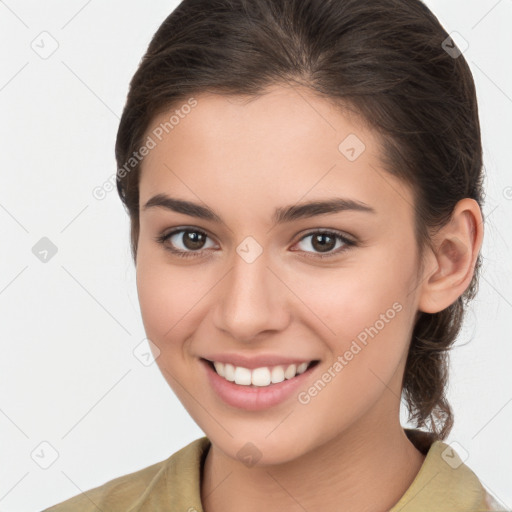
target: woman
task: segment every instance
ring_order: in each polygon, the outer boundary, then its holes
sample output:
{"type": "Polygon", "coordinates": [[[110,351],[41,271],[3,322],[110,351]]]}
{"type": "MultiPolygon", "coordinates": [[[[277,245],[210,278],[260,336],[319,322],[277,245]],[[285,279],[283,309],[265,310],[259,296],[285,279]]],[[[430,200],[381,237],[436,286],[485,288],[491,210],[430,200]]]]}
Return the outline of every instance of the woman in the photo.
{"type": "Polygon", "coordinates": [[[455,449],[444,442],[454,422],[445,394],[448,376],[447,353],[462,325],[466,304],[476,293],[483,233],[482,204],[482,154],[475,88],[467,63],[437,19],[419,0],[184,0],[158,29],[132,81],[117,137],[118,191],[130,217],[132,249],[144,327],[160,370],[188,412],[206,434],[164,461],[112,481],[47,510],[56,511],[244,510],[459,511],[501,510],[455,449]],[[399,417],[402,396],[415,429],[403,429],[399,417]]]}

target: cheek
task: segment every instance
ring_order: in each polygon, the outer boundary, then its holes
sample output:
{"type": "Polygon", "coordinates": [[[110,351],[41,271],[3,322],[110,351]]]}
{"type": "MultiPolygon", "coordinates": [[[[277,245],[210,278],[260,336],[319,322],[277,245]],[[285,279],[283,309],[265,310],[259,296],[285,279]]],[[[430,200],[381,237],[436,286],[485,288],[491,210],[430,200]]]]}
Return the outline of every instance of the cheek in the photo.
{"type": "Polygon", "coordinates": [[[199,302],[201,295],[200,285],[192,272],[188,272],[181,269],[174,270],[159,257],[146,255],[142,249],[138,256],[136,277],[137,281],[137,289],[142,318],[147,336],[162,350],[172,349],[172,340],[186,337],[186,327],[194,313],[194,306],[199,302]]]}
{"type": "MultiPolygon", "coordinates": [[[[309,401],[334,431],[344,422],[350,422],[373,406],[381,397],[388,395],[387,400],[400,395],[399,370],[407,353],[410,334],[411,319],[414,315],[414,310],[408,302],[406,278],[392,279],[387,275],[376,272],[359,273],[355,271],[336,280],[336,286],[326,278],[322,292],[320,287],[310,287],[308,304],[314,312],[321,311],[318,315],[329,328],[330,334],[324,338],[330,353],[318,377],[325,383],[314,381],[312,388],[302,390],[304,402],[309,401]]],[[[311,410],[307,404],[304,408],[304,414],[311,410]]],[[[314,429],[316,423],[312,420],[309,428],[314,429]]]]}
{"type": "Polygon", "coordinates": [[[338,270],[330,269],[326,272],[313,272],[293,278],[289,275],[290,282],[295,282],[294,291],[313,314],[317,327],[322,325],[321,331],[332,337],[339,339],[351,339],[377,322],[381,327],[380,319],[384,315],[384,321],[400,316],[397,312],[398,309],[407,310],[407,304],[413,300],[413,295],[409,293],[411,286],[410,274],[413,270],[404,262],[399,270],[388,265],[360,264],[338,270]]]}
{"type": "Polygon", "coordinates": [[[305,304],[316,314],[312,318],[310,328],[319,333],[325,333],[324,338],[329,350],[331,361],[327,361],[328,366],[340,356],[346,361],[343,372],[336,381],[340,383],[346,378],[359,389],[382,387],[376,375],[385,382],[389,382],[407,351],[410,335],[410,327],[415,313],[414,294],[410,294],[415,273],[414,254],[405,252],[400,255],[391,246],[373,253],[367,258],[359,259],[348,267],[323,273],[307,274],[296,280],[300,285],[297,295],[306,297],[305,304]]]}

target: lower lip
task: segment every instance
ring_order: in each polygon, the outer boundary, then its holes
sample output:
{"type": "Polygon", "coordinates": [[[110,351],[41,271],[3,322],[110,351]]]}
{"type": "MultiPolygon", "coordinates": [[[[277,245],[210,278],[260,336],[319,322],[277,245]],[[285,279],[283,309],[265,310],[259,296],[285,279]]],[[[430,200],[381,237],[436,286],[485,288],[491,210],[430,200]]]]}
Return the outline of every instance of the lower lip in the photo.
{"type": "Polygon", "coordinates": [[[241,409],[251,411],[263,410],[281,403],[291,397],[300,387],[304,385],[310,374],[317,365],[309,368],[303,373],[282,382],[263,387],[238,385],[219,376],[213,368],[204,360],[199,360],[206,370],[207,376],[212,387],[219,397],[226,403],[231,406],[241,409]]]}

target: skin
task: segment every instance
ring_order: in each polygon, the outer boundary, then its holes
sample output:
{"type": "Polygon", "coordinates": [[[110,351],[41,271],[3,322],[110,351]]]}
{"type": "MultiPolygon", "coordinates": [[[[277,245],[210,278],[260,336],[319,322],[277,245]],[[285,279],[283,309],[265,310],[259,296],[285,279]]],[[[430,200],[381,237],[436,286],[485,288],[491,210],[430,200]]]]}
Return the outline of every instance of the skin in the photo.
{"type": "MultiPolygon", "coordinates": [[[[200,487],[205,512],[336,510],[366,511],[389,510],[408,489],[425,458],[406,437],[399,420],[401,382],[416,312],[438,312],[453,303],[469,285],[483,235],[481,211],[476,202],[468,198],[458,202],[452,221],[434,236],[435,250],[426,252],[422,261],[415,243],[412,190],[385,171],[380,164],[378,136],[356,118],[318,97],[308,89],[274,86],[263,96],[248,102],[241,98],[207,94],[195,96],[199,104],[144,158],[140,183],[140,232],[136,265],[138,294],[147,337],[154,343],[159,369],[191,416],[212,442],[205,464],[200,487]],[[357,335],[372,325],[397,302],[402,310],[307,404],[300,404],[295,393],[289,400],[263,411],[245,411],[228,406],[212,391],[198,358],[214,352],[269,353],[321,360],[302,390],[306,390],[346,352],[357,335]],[[272,227],[271,217],[275,208],[306,201],[345,197],[370,205],[376,213],[349,211],[303,219],[272,227]],[[209,235],[195,257],[179,259],[154,239],[172,228],[196,229],[209,235]],[[159,207],[144,209],[145,202],[158,193],[207,205],[225,221],[226,225],[181,214],[159,207]],[[308,234],[315,230],[335,230],[358,243],[330,258],[320,259],[321,249],[308,234]],[[355,161],[349,161],[337,148],[349,134],[356,134],[367,148],[355,161]],[[248,235],[255,239],[264,252],[250,265],[235,250],[248,235]],[[246,466],[236,454],[248,441],[256,446],[262,456],[254,466],[246,466]]],[[[193,252],[180,233],[165,243],[179,250],[193,252]]],[[[168,113],[155,118],[148,132],[170,117],[168,113]]],[[[331,255],[345,245],[340,241],[327,246],[331,255]]]]}

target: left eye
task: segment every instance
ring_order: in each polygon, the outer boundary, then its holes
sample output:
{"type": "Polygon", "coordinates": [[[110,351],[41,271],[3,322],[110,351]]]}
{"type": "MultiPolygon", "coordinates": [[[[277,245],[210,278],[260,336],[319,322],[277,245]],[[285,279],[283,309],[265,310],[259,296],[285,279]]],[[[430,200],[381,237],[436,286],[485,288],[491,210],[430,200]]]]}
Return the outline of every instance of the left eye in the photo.
{"type": "MultiPolygon", "coordinates": [[[[315,231],[304,236],[299,242],[299,243],[309,238],[311,238],[310,244],[320,252],[313,254],[313,257],[318,257],[322,258],[334,256],[349,249],[351,246],[355,245],[355,242],[336,232],[324,231],[315,231]],[[339,245],[337,250],[333,252],[333,250],[336,246],[337,242],[341,242],[341,249],[339,245]]],[[[311,252],[306,250],[306,253],[311,252]]]]}

